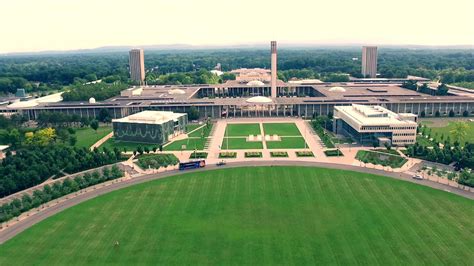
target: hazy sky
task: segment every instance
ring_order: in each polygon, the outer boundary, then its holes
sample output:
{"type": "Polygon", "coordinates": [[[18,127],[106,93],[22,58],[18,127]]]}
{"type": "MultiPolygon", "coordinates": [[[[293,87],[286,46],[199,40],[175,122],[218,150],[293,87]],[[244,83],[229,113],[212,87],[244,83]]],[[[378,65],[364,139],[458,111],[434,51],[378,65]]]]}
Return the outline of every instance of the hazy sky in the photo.
{"type": "Polygon", "coordinates": [[[116,45],[188,44],[203,45],[240,44],[266,43],[274,39],[282,43],[313,43],[328,44],[339,43],[448,45],[459,44],[474,44],[474,0],[288,0],[0,0],[0,53],[9,52],[77,49],[116,45]]]}

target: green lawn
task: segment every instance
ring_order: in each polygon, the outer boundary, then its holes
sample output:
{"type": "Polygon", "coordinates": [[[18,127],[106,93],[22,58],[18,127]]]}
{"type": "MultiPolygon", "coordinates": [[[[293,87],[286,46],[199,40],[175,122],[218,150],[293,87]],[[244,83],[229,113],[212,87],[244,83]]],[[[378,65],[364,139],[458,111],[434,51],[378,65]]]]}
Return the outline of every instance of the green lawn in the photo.
{"type": "Polygon", "coordinates": [[[187,124],[186,127],[186,132],[190,132],[195,129],[203,125],[195,124],[187,124]]]}
{"type": "Polygon", "coordinates": [[[104,137],[111,132],[112,132],[112,126],[102,126],[102,125],[98,128],[97,132],[92,129],[93,128],[87,127],[81,128],[77,128],[76,131],[75,135],[77,139],[76,146],[79,147],[84,147],[89,148],[98,141],[104,137]]]}
{"type": "Polygon", "coordinates": [[[183,150],[195,150],[193,149],[199,150],[203,150],[207,139],[197,138],[188,138],[186,139],[174,141],[168,145],[163,148],[164,150],[169,151],[178,151],[182,150],[182,145],[186,145],[186,149],[183,150]]]}
{"type": "Polygon", "coordinates": [[[386,166],[389,166],[393,168],[399,168],[403,166],[407,161],[408,160],[398,155],[395,155],[384,152],[383,153],[379,152],[367,151],[361,150],[359,151],[358,151],[356,155],[356,159],[365,163],[369,163],[386,166]]]}
{"type": "MultiPolygon", "coordinates": [[[[430,126],[428,123],[427,127],[431,129],[431,136],[441,142],[441,135],[444,135],[444,139],[446,139],[449,135],[451,139],[451,142],[455,142],[454,141],[451,135],[450,131],[454,129],[454,125],[455,125],[453,121],[450,121],[447,126],[442,127],[438,127],[430,126]]],[[[469,127],[466,133],[466,138],[462,141],[461,142],[462,146],[467,141],[471,143],[474,143],[474,122],[465,122],[467,123],[469,127]]]]}
{"type": "Polygon", "coordinates": [[[213,125],[211,124],[209,127],[205,126],[204,126],[188,135],[188,137],[199,137],[199,138],[203,136],[205,138],[209,136],[210,132],[212,129],[213,125]]]}
{"type": "Polygon", "coordinates": [[[300,149],[305,148],[305,141],[303,137],[281,137],[281,141],[267,141],[266,144],[268,149],[300,149]]]}
{"type": "Polygon", "coordinates": [[[221,149],[227,150],[225,149],[263,149],[263,144],[264,143],[255,141],[251,142],[247,142],[245,138],[224,138],[221,147],[221,149]]]}
{"type": "Polygon", "coordinates": [[[229,136],[229,137],[234,136],[242,136],[246,137],[250,135],[261,135],[260,126],[258,123],[252,123],[250,124],[227,124],[225,135],[226,137],[229,136]]]}
{"type": "Polygon", "coordinates": [[[106,147],[109,149],[114,149],[116,146],[119,150],[123,151],[124,147],[127,151],[132,151],[136,150],[137,147],[141,146],[142,148],[147,147],[151,150],[154,147],[160,148],[158,144],[141,143],[135,142],[117,141],[112,137],[99,147],[102,148],[106,147]]]}
{"type": "Polygon", "coordinates": [[[0,265],[237,265],[462,265],[470,265],[474,260],[474,201],[419,185],[389,178],[354,172],[307,167],[281,167],[276,166],[223,169],[206,172],[194,172],[144,183],[93,198],[42,221],[0,246],[0,265]],[[114,248],[115,241],[121,244],[114,248]]]}
{"type": "Polygon", "coordinates": [[[263,126],[265,135],[271,135],[276,134],[280,136],[301,136],[301,134],[295,123],[263,123],[263,126]]]}

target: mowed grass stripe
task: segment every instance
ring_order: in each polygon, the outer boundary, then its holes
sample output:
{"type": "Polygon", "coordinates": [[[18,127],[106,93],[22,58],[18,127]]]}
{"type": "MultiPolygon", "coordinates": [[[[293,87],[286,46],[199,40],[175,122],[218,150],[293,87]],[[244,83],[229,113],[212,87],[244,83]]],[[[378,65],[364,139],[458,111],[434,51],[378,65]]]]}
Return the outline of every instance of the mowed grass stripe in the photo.
{"type": "Polygon", "coordinates": [[[456,239],[465,237],[467,232],[460,234],[456,234],[456,231],[451,230],[452,226],[457,226],[458,222],[448,215],[439,216],[435,214],[433,219],[423,219],[426,217],[434,210],[440,208],[444,208],[444,206],[427,206],[421,201],[419,197],[406,189],[402,189],[403,194],[410,205],[414,207],[413,214],[418,216],[419,220],[415,222],[424,225],[419,228],[424,231],[419,234],[430,247],[431,245],[431,250],[442,260],[452,258],[456,261],[444,261],[444,263],[451,264],[458,264],[463,262],[462,255],[460,251],[469,249],[470,248],[467,244],[468,240],[459,242],[456,239]],[[442,256],[445,252],[449,252],[452,247],[457,256],[449,257],[442,256]],[[453,243],[454,247],[449,243],[453,243]]]}
{"type": "Polygon", "coordinates": [[[352,172],[305,167],[246,167],[203,172],[194,172],[141,184],[104,195],[78,205],[47,219],[0,246],[0,265],[58,265],[81,264],[95,265],[114,264],[124,265],[137,264],[295,264],[441,264],[462,265],[474,260],[474,256],[469,248],[474,244],[472,233],[474,226],[473,202],[444,192],[388,178],[352,172]],[[112,244],[117,237],[121,246],[115,249],[112,244]]]}
{"type": "MultiPolygon", "coordinates": [[[[351,226],[349,236],[358,241],[354,244],[364,246],[363,250],[366,252],[360,252],[361,248],[354,251],[359,253],[357,253],[357,259],[358,263],[362,264],[364,263],[372,265],[377,264],[381,264],[381,261],[377,261],[377,251],[374,252],[374,247],[370,245],[371,242],[367,236],[361,233],[361,231],[356,229],[356,226],[351,226]]],[[[353,204],[349,207],[352,209],[356,209],[359,215],[352,221],[360,227],[364,227],[367,231],[371,232],[370,227],[371,222],[370,219],[361,219],[360,216],[364,216],[366,213],[362,204],[361,204],[357,195],[355,195],[350,186],[346,177],[345,177],[337,183],[339,189],[344,189],[341,191],[347,195],[351,194],[351,198],[350,202],[353,204]]]]}
{"type": "MultiPolygon", "coordinates": [[[[421,250],[424,244],[423,242],[420,242],[416,234],[414,234],[410,227],[412,226],[408,224],[399,216],[403,215],[394,215],[395,212],[390,211],[390,203],[392,199],[388,198],[388,192],[380,188],[384,185],[376,186],[375,187],[374,182],[369,182],[367,187],[371,190],[372,193],[376,194],[381,206],[385,211],[388,223],[397,233],[395,235],[400,240],[396,242],[398,251],[397,255],[401,258],[403,263],[415,263],[415,261],[422,261],[424,254],[420,254],[412,251],[412,257],[408,253],[407,246],[413,245],[415,250],[421,250]]],[[[400,212],[402,212],[404,217],[406,217],[405,213],[406,209],[401,209],[400,212]]],[[[430,250],[430,248],[425,246],[425,250],[430,250]]],[[[400,208],[400,204],[396,206],[396,208],[400,208]]],[[[399,200],[403,201],[405,199],[401,198],[399,200]]]]}
{"type": "MultiPolygon", "coordinates": [[[[408,241],[413,243],[417,245],[417,250],[429,250],[430,252],[417,253],[418,257],[421,257],[420,261],[424,261],[429,260],[436,258],[441,261],[443,261],[439,253],[433,252],[433,245],[426,241],[418,241],[425,235],[429,235],[433,238],[437,237],[434,232],[429,232],[430,230],[426,228],[426,224],[420,222],[420,213],[417,213],[413,204],[406,204],[408,199],[403,192],[403,188],[397,188],[395,193],[400,194],[399,206],[398,206],[405,215],[404,219],[397,219],[397,226],[408,232],[404,235],[412,236],[408,241]],[[425,231],[424,235],[421,231],[425,231]]],[[[389,193],[384,193],[384,195],[388,195],[387,200],[388,201],[398,200],[393,195],[395,194],[389,193]]],[[[385,185],[379,189],[382,191],[388,191],[395,188],[392,186],[385,185]]]]}

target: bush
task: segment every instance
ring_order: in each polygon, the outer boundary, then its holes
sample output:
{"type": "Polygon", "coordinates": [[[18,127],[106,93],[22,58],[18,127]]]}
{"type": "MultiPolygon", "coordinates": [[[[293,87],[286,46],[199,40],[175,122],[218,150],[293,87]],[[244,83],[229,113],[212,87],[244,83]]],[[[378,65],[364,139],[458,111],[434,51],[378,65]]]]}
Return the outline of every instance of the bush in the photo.
{"type": "Polygon", "coordinates": [[[296,156],[299,157],[314,157],[314,156],[313,152],[309,151],[296,151],[296,156]]]}
{"type": "Polygon", "coordinates": [[[271,157],[288,157],[288,153],[286,152],[270,152],[271,157]]]}
{"type": "Polygon", "coordinates": [[[235,158],[237,157],[237,153],[235,152],[222,152],[219,154],[219,158],[235,158]]]}
{"type": "Polygon", "coordinates": [[[324,152],[327,157],[331,157],[344,156],[342,152],[338,149],[334,149],[332,150],[328,150],[324,151],[324,152]]]}
{"type": "Polygon", "coordinates": [[[175,155],[171,154],[148,154],[144,155],[139,155],[137,164],[143,169],[154,168],[156,169],[162,167],[166,167],[170,165],[175,165],[179,163],[178,159],[175,155]]]}
{"type": "Polygon", "coordinates": [[[262,152],[245,152],[245,157],[248,158],[261,158],[262,156],[262,152]]]}
{"type": "Polygon", "coordinates": [[[208,155],[208,153],[204,152],[194,152],[190,155],[189,159],[206,159],[208,155]]]}

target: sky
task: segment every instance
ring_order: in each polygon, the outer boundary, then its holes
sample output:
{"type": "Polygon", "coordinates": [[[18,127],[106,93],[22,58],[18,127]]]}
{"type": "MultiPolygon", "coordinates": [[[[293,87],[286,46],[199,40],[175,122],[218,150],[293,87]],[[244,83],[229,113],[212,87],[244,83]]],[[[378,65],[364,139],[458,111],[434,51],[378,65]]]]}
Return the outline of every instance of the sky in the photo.
{"type": "Polygon", "coordinates": [[[131,46],[180,44],[199,45],[229,45],[267,43],[271,40],[276,40],[280,43],[297,44],[313,44],[432,45],[474,45],[474,0],[278,0],[0,0],[0,53],[84,49],[106,46],[131,45],[131,46]]]}

